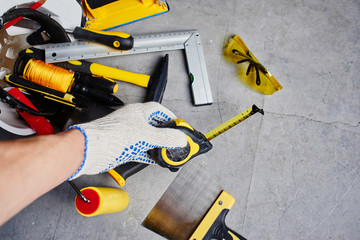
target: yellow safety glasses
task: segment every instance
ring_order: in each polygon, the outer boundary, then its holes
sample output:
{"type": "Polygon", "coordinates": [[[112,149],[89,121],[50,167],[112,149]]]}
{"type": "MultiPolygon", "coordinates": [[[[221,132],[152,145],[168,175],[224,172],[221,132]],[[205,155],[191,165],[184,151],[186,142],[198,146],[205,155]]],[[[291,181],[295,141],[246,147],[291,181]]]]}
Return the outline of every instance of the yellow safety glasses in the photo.
{"type": "Polygon", "coordinates": [[[270,95],[277,91],[282,89],[282,87],[272,74],[261,64],[249,50],[241,38],[236,34],[225,46],[224,54],[228,58],[234,63],[238,65],[238,73],[241,80],[250,87],[266,95],[270,95]]]}

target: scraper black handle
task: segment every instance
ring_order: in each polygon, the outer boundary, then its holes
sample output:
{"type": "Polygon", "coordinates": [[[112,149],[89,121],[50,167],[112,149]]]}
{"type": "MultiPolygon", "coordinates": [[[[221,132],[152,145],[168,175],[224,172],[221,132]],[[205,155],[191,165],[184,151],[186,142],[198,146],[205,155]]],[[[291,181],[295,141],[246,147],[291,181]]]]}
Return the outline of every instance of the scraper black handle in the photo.
{"type": "Polygon", "coordinates": [[[210,240],[214,239],[223,240],[223,239],[228,240],[247,240],[244,237],[227,227],[225,223],[225,219],[229,211],[229,209],[224,209],[220,214],[207,233],[204,238],[204,240],[210,240]]]}

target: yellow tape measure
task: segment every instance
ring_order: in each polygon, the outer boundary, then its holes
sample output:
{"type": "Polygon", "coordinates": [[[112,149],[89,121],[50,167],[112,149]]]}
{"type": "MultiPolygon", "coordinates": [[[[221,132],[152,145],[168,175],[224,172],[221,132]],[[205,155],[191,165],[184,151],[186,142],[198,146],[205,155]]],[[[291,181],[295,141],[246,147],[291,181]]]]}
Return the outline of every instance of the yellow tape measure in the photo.
{"type": "Polygon", "coordinates": [[[254,114],[258,112],[262,114],[264,114],[264,112],[261,108],[260,110],[256,105],[254,105],[251,107],[239,114],[227,121],[220,125],[214,129],[205,134],[205,137],[209,140],[213,139],[214,138],[233,127],[246,119],[254,114]]]}
{"type": "Polygon", "coordinates": [[[178,129],[182,131],[186,134],[187,138],[187,146],[182,148],[177,149],[173,149],[157,148],[149,150],[150,155],[160,166],[168,168],[173,171],[176,171],[183,165],[191,159],[210,150],[212,148],[212,144],[209,141],[224,132],[243,121],[254,114],[258,112],[264,114],[263,110],[258,108],[255,104],[253,106],[229,120],[217,127],[211,131],[204,135],[192,128],[188,123],[183,120],[179,119],[172,121],[164,123],[161,127],[168,127],[178,129]]]}

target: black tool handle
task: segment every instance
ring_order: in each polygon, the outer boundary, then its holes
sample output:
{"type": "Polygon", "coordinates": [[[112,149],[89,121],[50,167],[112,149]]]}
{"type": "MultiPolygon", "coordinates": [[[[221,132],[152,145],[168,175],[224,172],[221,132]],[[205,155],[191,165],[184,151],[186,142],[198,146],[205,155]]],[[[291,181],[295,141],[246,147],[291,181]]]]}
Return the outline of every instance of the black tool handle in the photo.
{"type": "Polygon", "coordinates": [[[75,81],[71,91],[74,95],[79,94],[90,98],[100,103],[101,104],[108,106],[123,106],[124,104],[120,99],[113,95],[108,93],[102,92],[100,92],[96,90],[91,88],[85,84],[79,82],[79,81],[75,81]]]}
{"type": "Polygon", "coordinates": [[[133,47],[134,41],[133,37],[129,34],[120,32],[102,31],[88,30],[83,28],[77,27],[76,27],[73,33],[74,34],[74,38],[80,40],[93,42],[105,45],[106,46],[119,50],[129,50],[133,47]]]}
{"type": "Polygon", "coordinates": [[[122,176],[125,181],[128,177],[129,177],[140,171],[149,165],[137,162],[129,162],[124,164],[119,166],[120,167],[115,168],[115,171],[122,176]]]}
{"type": "Polygon", "coordinates": [[[88,74],[78,74],[78,81],[79,81],[88,86],[99,91],[107,93],[115,93],[118,89],[118,84],[115,82],[111,80],[108,80],[104,78],[100,77],[95,77],[88,74]]]}
{"type": "Polygon", "coordinates": [[[225,219],[229,211],[229,209],[224,209],[220,214],[207,233],[204,238],[204,240],[210,240],[214,239],[223,240],[223,239],[228,240],[247,240],[244,237],[227,227],[225,223],[225,219]]]}
{"type": "MultiPolygon", "coordinates": [[[[166,87],[168,72],[168,64],[169,58],[167,53],[161,60],[155,72],[151,78],[151,83],[149,83],[149,87],[148,94],[146,100],[147,102],[152,101],[161,103],[164,92],[166,87]]],[[[114,169],[117,172],[122,176],[124,180],[134,174],[138,172],[148,166],[148,164],[137,162],[130,162],[121,165],[114,169]]]]}
{"type": "Polygon", "coordinates": [[[34,47],[30,47],[32,48],[28,48],[19,52],[19,56],[28,59],[35,59],[45,61],[45,50],[36,48],[34,47]]]}
{"type": "Polygon", "coordinates": [[[147,95],[146,102],[154,101],[155,102],[161,103],[165,90],[167,82],[168,70],[169,57],[167,53],[160,61],[156,69],[156,70],[151,77],[148,84],[148,91],[147,95]]]}

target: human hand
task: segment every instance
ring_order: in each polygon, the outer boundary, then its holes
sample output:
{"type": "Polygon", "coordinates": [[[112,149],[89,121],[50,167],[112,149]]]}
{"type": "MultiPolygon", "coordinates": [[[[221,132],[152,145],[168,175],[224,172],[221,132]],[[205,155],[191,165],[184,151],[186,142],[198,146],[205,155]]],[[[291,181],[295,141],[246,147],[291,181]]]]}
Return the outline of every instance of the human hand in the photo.
{"type": "Polygon", "coordinates": [[[113,112],[106,116],[90,122],[72,126],[68,129],[77,129],[81,131],[85,138],[85,145],[84,158],[81,167],[67,180],[71,180],[85,174],[96,174],[108,171],[118,166],[127,162],[133,161],[151,164],[157,164],[151,158],[147,151],[154,148],[166,148],[170,149],[184,147],[187,145],[186,135],[179,130],[168,128],[157,128],[156,126],[163,122],[174,120],[176,117],[172,112],[160,104],[153,102],[144,103],[130,104],[113,112]]]}

